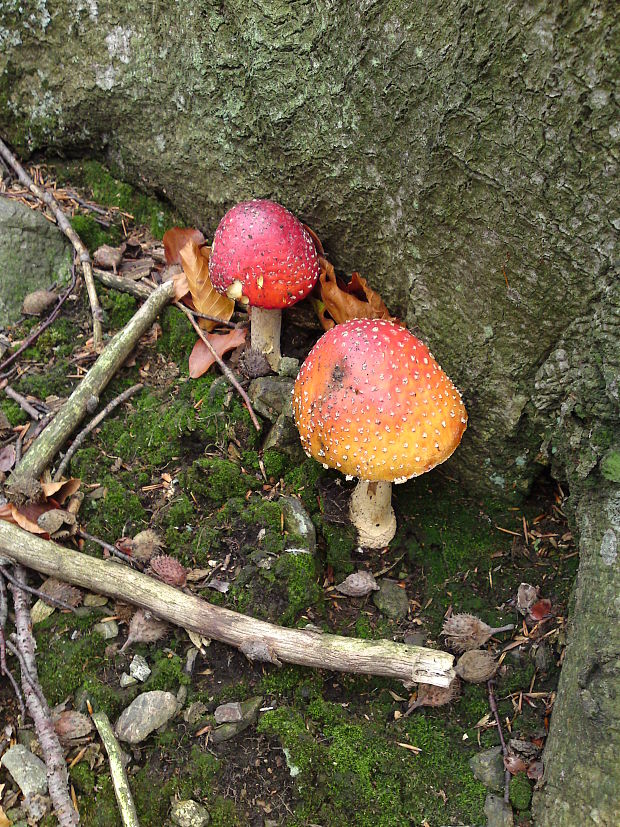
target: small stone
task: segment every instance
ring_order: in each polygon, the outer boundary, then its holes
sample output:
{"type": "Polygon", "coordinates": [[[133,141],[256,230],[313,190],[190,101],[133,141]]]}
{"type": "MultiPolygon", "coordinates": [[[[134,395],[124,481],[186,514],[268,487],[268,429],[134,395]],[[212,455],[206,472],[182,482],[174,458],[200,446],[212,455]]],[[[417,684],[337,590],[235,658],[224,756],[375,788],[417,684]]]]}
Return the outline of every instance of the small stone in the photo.
{"type": "Polygon", "coordinates": [[[143,656],[136,654],[132,660],[129,669],[130,676],[141,682],[146,681],[151,674],[151,670],[148,665],[146,660],[143,656]]]}
{"type": "Polygon", "coordinates": [[[407,615],[409,608],[408,598],[405,589],[401,588],[396,581],[390,580],[382,580],[379,585],[379,591],[374,592],[373,597],[373,601],[382,614],[391,619],[396,620],[403,619],[407,615]]]}
{"type": "Polygon", "coordinates": [[[316,529],[308,513],[299,499],[291,496],[281,496],[278,501],[280,505],[284,518],[284,524],[285,530],[289,533],[297,536],[302,539],[304,547],[313,555],[316,550],[316,529]]]}
{"type": "Polygon", "coordinates": [[[109,599],[106,596],[93,593],[86,593],[83,602],[84,606],[91,607],[100,607],[106,605],[109,599]]]}
{"type": "Polygon", "coordinates": [[[469,760],[469,765],[475,777],[489,789],[499,792],[503,790],[505,775],[501,747],[497,746],[486,750],[475,755],[469,760]]]}
{"type": "Polygon", "coordinates": [[[172,693],[159,690],[154,690],[140,695],[122,712],[116,724],[115,730],[119,739],[131,744],[141,743],[155,730],[163,726],[177,713],[178,707],[176,698],[172,693]]]}
{"type": "Polygon", "coordinates": [[[117,621],[110,620],[99,622],[92,627],[93,632],[97,633],[103,637],[106,640],[112,639],[118,636],[119,632],[119,628],[116,622],[117,621]]]}
{"type": "Polygon", "coordinates": [[[302,462],[304,458],[303,450],[301,444],[299,433],[293,421],[288,414],[282,413],[278,417],[266,436],[263,446],[263,450],[273,449],[277,450],[284,454],[294,461],[302,462]]]}
{"type": "Polygon", "coordinates": [[[253,406],[258,413],[274,423],[281,413],[292,419],[292,392],[294,384],[294,380],[286,377],[268,376],[263,376],[252,381],[248,390],[248,394],[253,406]]]}
{"type": "Polygon", "coordinates": [[[173,799],[171,802],[171,812],[170,816],[173,823],[177,827],[205,827],[209,821],[209,814],[205,807],[193,800],[188,800],[180,801],[173,799]]]}
{"type": "Polygon", "coordinates": [[[17,744],[4,753],[0,762],[5,768],[19,787],[24,796],[28,810],[35,820],[39,820],[45,813],[47,809],[46,801],[41,797],[46,795],[48,789],[46,767],[43,761],[35,756],[21,744],[17,744]]]}
{"type": "Polygon", "coordinates": [[[138,682],[136,678],[124,672],[120,676],[120,684],[121,688],[127,688],[134,685],[138,682]]]}
{"type": "Polygon", "coordinates": [[[256,696],[240,703],[242,715],[241,720],[235,722],[220,724],[211,734],[211,740],[214,745],[230,739],[236,736],[256,721],[264,699],[260,696],[256,696]]]}
{"type": "Polygon", "coordinates": [[[180,710],[185,704],[187,700],[188,694],[188,690],[187,685],[181,684],[178,689],[176,695],[177,705],[180,710]]]}
{"type": "Polygon", "coordinates": [[[292,378],[295,379],[299,373],[300,361],[293,357],[282,357],[278,366],[278,372],[279,376],[292,378]]]}
{"type": "Polygon", "coordinates": [[[184,711],[183,716],[184,720],[191,726],[195,725],[205,714],[207,710],[207,705],[200,701],[195,701],[184,711]]]}
{"type": "Polygon", "coordinates": [[[216,707],[214,715],[217,724],[236,722],[242,719],[242,713],[241,704],[238,702],[229,702],[216,707]]]}
{"type": "Polygon", "coordinates": [[[501,797],[493,794],[488,794],[485,801],[484,810],[487,820],[487,827],[513,827],[514,823],[512,807],[501,797]]]}

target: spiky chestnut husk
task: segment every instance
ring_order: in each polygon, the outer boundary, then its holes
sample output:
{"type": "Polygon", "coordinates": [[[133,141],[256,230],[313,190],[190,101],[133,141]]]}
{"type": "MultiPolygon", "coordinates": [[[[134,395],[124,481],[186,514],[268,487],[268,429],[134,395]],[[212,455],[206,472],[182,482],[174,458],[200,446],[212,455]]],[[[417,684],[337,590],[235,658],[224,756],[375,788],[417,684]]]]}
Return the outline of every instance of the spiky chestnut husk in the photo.
{"type": "Polygon", "coordinates": [[[471,650],[465,652],[459,659],[455,668],[456,673],[465,681],[471,683],[482,683],[492,679],[495,675],[498,669],[498,665],[494,657],[490,652],[483,650],[471,650]]]}
{"type": "Polygon", "coordinates": [[[455,677],[447,687],[439,687],[432,685],[423,683],[419,684],[417,696],[416,700],[411,704],[403,715],[403,717],[407,717],[416,709],[422,706],[437,707],[445,705],[458,697],[460,693],[460,682],[458,677],[455,677]]]}
{"type": "Polygon", "coordinates": [[[461,613],[453,615],[444,621],[442,632],[446,637],[446,643],[454,652],[461,652],[482,647],[494,634],[511,630],[515,627],[512,623],[502,627],[493,628],[474,615],[466,613],[461,613]]]}

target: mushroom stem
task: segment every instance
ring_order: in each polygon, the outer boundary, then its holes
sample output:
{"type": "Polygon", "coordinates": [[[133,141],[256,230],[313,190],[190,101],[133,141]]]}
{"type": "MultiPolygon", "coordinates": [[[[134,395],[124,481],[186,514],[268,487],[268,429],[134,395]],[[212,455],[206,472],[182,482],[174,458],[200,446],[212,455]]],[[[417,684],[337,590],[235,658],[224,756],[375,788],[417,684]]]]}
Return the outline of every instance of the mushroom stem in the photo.
{"type": "Polygon", "coordinates": [[[359,545],[370,548],[381,548],[389,544],[396,531],[396,520],[391,504],[391,495],[392,483],[383,481],[375,482],[360,480],[353,492],[350,500],[349,515],[352,523],[358,531],[359,545]]]}
{"type": "Polygon", "coordinates": [[[274,371],[278,370],[281,357],[280,348],[281,310],[275,309],[266,309],[253,306],[251,316],[251,348],[263,354],[274,371]]]}

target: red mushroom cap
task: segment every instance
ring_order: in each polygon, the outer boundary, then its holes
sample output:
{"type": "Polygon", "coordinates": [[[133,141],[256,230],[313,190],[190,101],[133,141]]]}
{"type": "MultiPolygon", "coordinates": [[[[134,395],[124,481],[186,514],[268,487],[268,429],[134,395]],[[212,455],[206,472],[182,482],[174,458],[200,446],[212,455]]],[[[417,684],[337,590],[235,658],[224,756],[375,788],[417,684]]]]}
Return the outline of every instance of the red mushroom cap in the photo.
{"type": "Polygon", "coordinates": [[[232,298],[248,297],[250,305],[268,309],[283,309],[306,297],[317,281],[320,270],[316,247],[309,233],[297,218],[280,204],[267,200],[253,200],[237,204],[225,214],[216,231],[210,255],[209,272],[213,286],[220,292],[225,292],[232,298]]]}
{"type": "Polygon", "coordinates": [[[304,451],[328,467],[337,468],[348,475],[370,481],[402,482],[427,471],[446,460],[458,446],[467,423],[467,415],[459,392],[434,359],[425,345],[404,328],[387,320],[356,319],[334,327],[321,337],[302,366],[294,387],[293,410],[304,451]]]}

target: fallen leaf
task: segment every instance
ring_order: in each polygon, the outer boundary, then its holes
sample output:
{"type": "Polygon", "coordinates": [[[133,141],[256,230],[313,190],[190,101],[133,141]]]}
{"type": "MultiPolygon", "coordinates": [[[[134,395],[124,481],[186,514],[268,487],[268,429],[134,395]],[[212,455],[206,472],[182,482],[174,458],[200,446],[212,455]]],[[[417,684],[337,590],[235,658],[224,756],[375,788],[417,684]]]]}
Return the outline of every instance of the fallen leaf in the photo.
{"type": "Polygon", "coordinates": [[[518,589],[517,598],[517,607],[519,612],[523,615],[527,615],[530,608],[536,601],[538,597],[538,588],[527,583],[521,583],[518,589]]]}
{"type": "MultiPolygon", "coordinates": [[[[182,266],[187,279],[195,308],[198,312],[215,317],[227,322],[233,314],[235,305],[234,301],[216,291],[213,287],[210,279],[208,265],[210,249],[202,248],[194,241],[190,240],[179,252],[182,266]]],[[[204,319],[198,319],[199,326],[206,331],[212,331],[218,323],[204,319]]]]}
{"type": "Polygon", "coordinates": [[[341,583],[335,586],[336,590],[347,596],[358,597],[364,596],[368,594],[372,591],[379,590],[375,577],[368,571],[359,571],[351,574],[341,583]]]}
{"type": "Polygon", "coordinates": [[[4,446],[0,450],[0,471],[5,472],[10,471],[15,463],[16,457],[15,448],[14,444],[9,444],[4,446]]]}
{"type": "Polygon", "coordinates": [[[54,613],[56,607],[51,605],[40,599],[33,604],[30,614],[32,626],[42,622],[54,613]]]}
{"type": "Polygon", "coordinates": [[[44,494],[47,497],[54,495],[55,499],[59,504],[63,504],[67,498],[73,495],[80,487],[81,483],[81,479],[77,478],[72,478],[55,482],[42,482],[41,487],[44,494]]]}
{"type": "Polygon", "coordinates": [[[528,615],[532,620],[538,621],[543,620],[551,615],[552,602],[548,599],[541,599],[532,605],[529,610],[528,615]]]}
{"type": "Polygon", "coordinates": [[[41,514],[55,506],[43,506],[32,503],[26,504],[18,507],[10,503],[5,503],[0,508],[0,518],[17,525],[30,533],[49,536],[45,530],[39,527],[36,521],[41,514]]]}
{"type": "Polygon", "coordinates": [[[153,556],[160,552],[164,544],[162,539],[153,529],[147,529],[135,535],[134,539],[128,538],[122,538],[116,542],[116,546],[119,550],[130,555],[140,562],[149,562],[153,556]]]}
{"type": "Polygon", "coordinates": [[[210,646],[211,640],[207,637],[188,629],[185,630],[193,645],[204,655],[206,647],[210,646]]]}
{"type": "Polygon", "coordinates": [[[180,252],[191,240],[198,245],[203,244],[205,240],[204,236],[198,229],[192,228],[187,228],[173,227],[164,234],[163,239],[165,257],[167,265],[177,264],[181,264],[180,252]]]}
{"type": "Polygon", "coordinates": [[[445,705],[449,703],[460,695],[461,688],[459,678],[455,676],[447,687],[438,687],[433,685],[421,683],[419,684],[417,696],[414,702],[410,704],[403,717],[407,717],[416,709],[422,706],[437,707],[445,705]]]}
{"type": "Polygon", "coordinates": [[[53,577],[49,577],[38,590],[44,594],[61,601],[71,606],[76,607],[82,602],[82,593],[79,589],[72,585],[59,580],[53,577]]]}
{"type": "Polygon", "coordinates": [[[220,593],[224,594],[228,592],[230,588],[230,582],[215,578],[214,578],[206,584],[206,587],[217,591],[220,593]]]}
{"type": "Polygon", "coordinates": [[[513,775],[526,771],[528,765],[521,757],[509,751],[507,755],[503,759],[505,768],[513,775]]]}
{"type": "Polygon", "coordinates": [[[8,818],[2,806],[0,804],[0,827],[11,827],[12,823],[8,818]]]}
{"type": "MultiPolygon", "coordinates": [[[[247,328],[235,328],[226,333],[220,334],[211,333],[206,335],[206,337],[218,355],[222,356],[245,342],[247,328]]],[[[189,358],[189,374],[191,378],[198,378],[204,374],[214,363],[215,359],[202,340],[198,339],[189,358]]]]}
{"type": "Polygon", "coordinates": [[[347,284],[337,277],[333,267],[326,259],[320,257],[321,271],[319,278],[319,301],[321,305],[319,312],[319,319],[323,328],[327,331],[336,324],[340,324],[352,319],[363,318],[394,320],[379,294],[368,286],[367,282],[356,271],[352,275],[351,281],[347,284]]]}
{"type": "Polygon", "coordinates": [[[94,728],[92,721],[87,715],[75,710],[67,710],[54,717],[54,728],[63,745],[70,746],[90,735],[94,728]]]}

